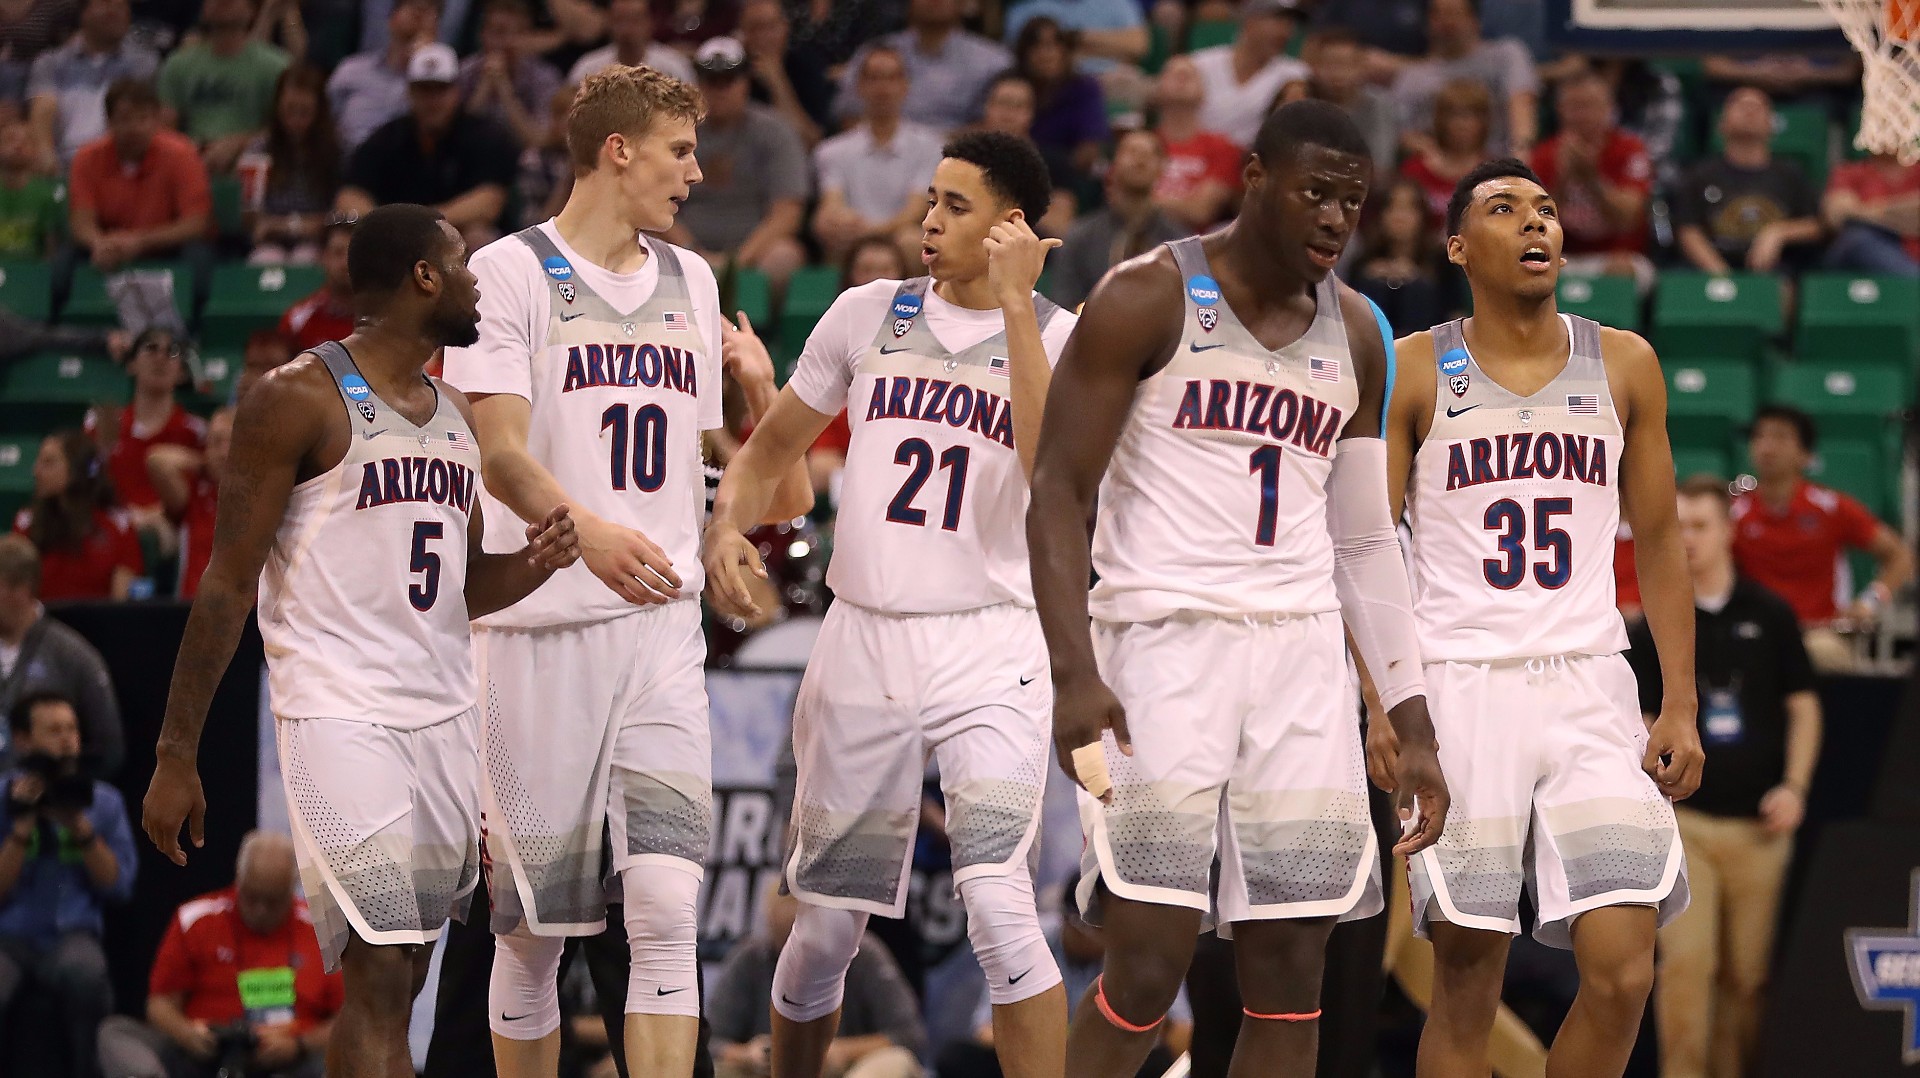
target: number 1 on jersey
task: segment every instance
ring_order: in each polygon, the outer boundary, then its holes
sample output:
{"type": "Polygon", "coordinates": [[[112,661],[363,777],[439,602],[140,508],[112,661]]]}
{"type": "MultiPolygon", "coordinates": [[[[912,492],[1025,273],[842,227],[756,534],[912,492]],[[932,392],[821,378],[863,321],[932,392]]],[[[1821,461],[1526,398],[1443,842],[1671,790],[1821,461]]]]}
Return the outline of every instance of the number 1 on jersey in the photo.
{"type": "MultiPolygon", "coordinates": [[[[886,516],[887,521],[915,526],[925,526],[926,512],[913,506],[912,502],[930,477],[934,467],[935,453],[925,440],[914,438],[902,442],[895,453],[895,463],[912,468],[903,485],[889,504],[886,516]]],[[[941,523],[943,530],[954,531],[958,528],[966,481],[970,450],[964,446],[953,446],[938,455],[939,468],[950,473],[947,495],[941,523]]]]}
{"type": "Polygon", "coordinates": [[[1276,539],[1279,475],[1282,448],[1278,445],[1268,444],[1255,449],[1250,456],[1249,472],[1259,475],[1261,502],[1255,533],[1256,546],[1271,547],[1276,539]]]}

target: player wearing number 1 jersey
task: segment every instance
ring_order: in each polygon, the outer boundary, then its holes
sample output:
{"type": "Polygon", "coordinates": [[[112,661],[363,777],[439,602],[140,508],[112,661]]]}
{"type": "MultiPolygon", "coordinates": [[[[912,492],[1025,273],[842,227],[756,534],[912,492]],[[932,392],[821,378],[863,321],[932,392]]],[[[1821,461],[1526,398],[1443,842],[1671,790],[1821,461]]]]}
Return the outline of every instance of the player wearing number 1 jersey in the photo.
{"type": "Polygon", "coordinates": [[[410,1002],[447,918],[461,911],[478,875],[478,726],[468,616],[489,614],[522,599],[578,555],[577,537],[562,505],[525,531],[532,544],[511,554],[483,554],[483,512],[478,501],[480,460],[464,398],[423,374],[436,348],[474,340],[478,297],[460,236],[437,210],[402,203],[378,208],[362,219],[349,250],[359,328],[343,341],[325,343],[262,378],[239,403],[213,551],[182,640],[145,811],[144,829],[164,854],[184,864],[177,833],[186,819],[199,846],[205,805],[194,763],[200,730],[256,593],[281,761],[303,883],[326,966],[345,968],[346,999],[328,1048],[327,1073],[338,1078],[386,1078],[410,1071],[407,1036],[410,1002]]]}
{"type": "Polygon", "coordinates": [[[839,409],[846,408],[852,430],[829,582],[836,595],[799,690],[793,722],[798,781],[785,880],[802,904],[774,978],[773,1069],[781,1078],[819,1078],[835,1031],[844,982],[869,914],[902,915],[926,758],[936,758],[946,799],[955,875],[976,957],[986,972],[1000,1067],[1011,1078],[1056,1078],[1061,1073],[1066,1011],[1061,978],[1040,931],[1029,869],[1045,776],[1048,716],[1043,643],[1032,607],[1022,523],[1027,477],[1050,371],[1076,319],[1033,292],[1048,246],[1025,223],[1045,210],[1050,187],[1045,164],[1030,141],[1003,134],[973,134],[948,144],[932,178],[922,236],[930,278],[873,282],[841,294],[810,337],[789,385],[722,478],[706,553],[715,602],[749,608],[740,573],[758,558],[741,533],[760,513],[776,477],[798,460],[839,409]]]}
{"type": "MultiPolygon", "coordinates": [[[[574,507],[584,563],[560,575],[536,601],[480,621],[474,648],[485,701],[484,818],[496,944],[488,1004],[497,1065],[504,1078],[553,1078],[559,1065],[557,977],[565,936],[598,934],[604,926],[603,831],[610,834],[612,866],[620,876],[630,955],[624,1049],[631,1074],[683,1078],[693,1069],[697,1041],[696,906],[710,831],[711,769],[701,618],[699,544],[704,495],[702,433],[720,427],[724,326],[713,272],[699,256],[646,235],[666,228],[700,172],[694,155],[698,92],[651,69],[616,66],[585,80],[567,116],[567,140],[577,180],[560,215],[481,249],[472,260],[483,289],[479,341],[446,354],[447,378],[473,396],[490,514],[535,519],[557,503],[574,507]]],[[[772,367],[765,363],[748,402],[772,398],[772,367]]]]}
{"type": "MultiPolygon", "coordinates": [[[[1390,491],[1396,515],[1404,502],[1411,527],[1415,601],[1434,725],[1453,795],[1453,814],[1442,840],[1410,864],[1416,931],[1432,938],[1436,957],[1433,1002],[1418,1054],[1421,1078],[1483,1076],[1511,935],[1519,931],[1522,883],[1533,894],[1538,939],[1574,951],[1582,985],[1547,1062],[1552,1075],[1619,1078],[1637,1036],[1653,973],[1654,928],[1686,906],[1685,866],[1670,801],[1690,795],[1701,775],[1692,656],[1692,590],[1678,532],[1663,383],[1657,360],[1643,339],[1555,309],[1562,235],[1554,201],[1526,166],[1512,160],[1484,163],[1460,181],[1449,209],[1449,258],[1467,272],[1475,315],[1398,342],[1400,379],[1388,424],[1390,491]],[[1612,550],[1623,507],[1633,529],[1645,607],[1668,691],[1652,731],[1644,725],[1613,592],[1612,550]]],[[[1391,789],[1396,759],[1384,730],[1369,745],[1377,782],[1391,789]]]]}

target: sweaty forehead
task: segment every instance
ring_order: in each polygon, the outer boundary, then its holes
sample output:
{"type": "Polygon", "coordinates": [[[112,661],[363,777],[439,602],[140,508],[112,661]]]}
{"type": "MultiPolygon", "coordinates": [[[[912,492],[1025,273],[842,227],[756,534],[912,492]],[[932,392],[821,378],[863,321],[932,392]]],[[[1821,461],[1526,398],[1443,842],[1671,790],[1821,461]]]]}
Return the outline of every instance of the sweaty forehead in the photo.
{"type": "Polygon", "coordinates": [[[1368,182],[1372,175],[1372,161],[1366,156],[1344,152],[1314,143],[1302,143],[1296,145],[1282,167],[1297,176],[1324,176],[1336,179],[1368,182]]]}
{"type": "Polygon", "coordinates": [[[1500,195],[1520,204],[1530,204],[1550,198],[1549,193],[1538,184],[1523,177],[1505,176],[1484,181],[1473,190],[1472,203],[1477,206],[1486,206],[1500,195]]]}

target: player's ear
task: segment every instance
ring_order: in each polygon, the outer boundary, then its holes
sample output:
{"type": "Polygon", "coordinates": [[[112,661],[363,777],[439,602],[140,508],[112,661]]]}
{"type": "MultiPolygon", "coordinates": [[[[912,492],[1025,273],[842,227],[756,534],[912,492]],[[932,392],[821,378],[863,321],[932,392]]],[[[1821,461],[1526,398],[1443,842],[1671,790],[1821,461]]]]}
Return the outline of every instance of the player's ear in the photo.
{"type": "Polygon", "coordinates": [[[1449,235],[1446,241],[1446,248],[1447,260],[1453,264],[1464,268],[1466,253],[1465,242],[1459,234],[1449,235]]]}

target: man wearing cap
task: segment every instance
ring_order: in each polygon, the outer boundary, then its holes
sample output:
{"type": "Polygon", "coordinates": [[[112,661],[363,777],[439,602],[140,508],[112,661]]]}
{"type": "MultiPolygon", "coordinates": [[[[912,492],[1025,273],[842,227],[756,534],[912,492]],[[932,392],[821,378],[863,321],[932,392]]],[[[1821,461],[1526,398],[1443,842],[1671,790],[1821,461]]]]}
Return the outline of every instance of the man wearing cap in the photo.
{"type": "Polygon", "coordinates": [[[1280,89],[1290,82],[1309,79],[1311,73],[1304,63],[1287,55],[1287,50],[1305,15],[1305,0],[1248,0],[1241,9],[1241,24],[1232,43],[1194,51],[1191,57],[1206,89],[1200,115],[1200,127],[1222,133],[1238,145],[1249,146],[1280,89]]]}
{"type": "Polygon", "coordinates": [[[435,42],[417,47],[407,65],[409,112],[374,130],[354,153],[346,171],[346,183],[336,199],[336,212],[363,215],[382,203],[413,202],[435,207],[463,234],[471,247],[494,239],[515,173],[518,148],[509,132],[492,120],[463,110],[456,87],[459,62],[452,47],[435,42]]]}
{"type": "Polygon", "coordinates": [[[664,236],[669,242],[698,251],[717,268],[727,262],[765,272],[777,294],[806,257],[798,239],[810,186],[805,149],[799,134],[774,110],[751,102],[744,48],[735,37],[716,37],[703,44],[694,58],[699,84],[708,112],[696,128],[703,181],[692,190],[674,225],[664,236]]]}

